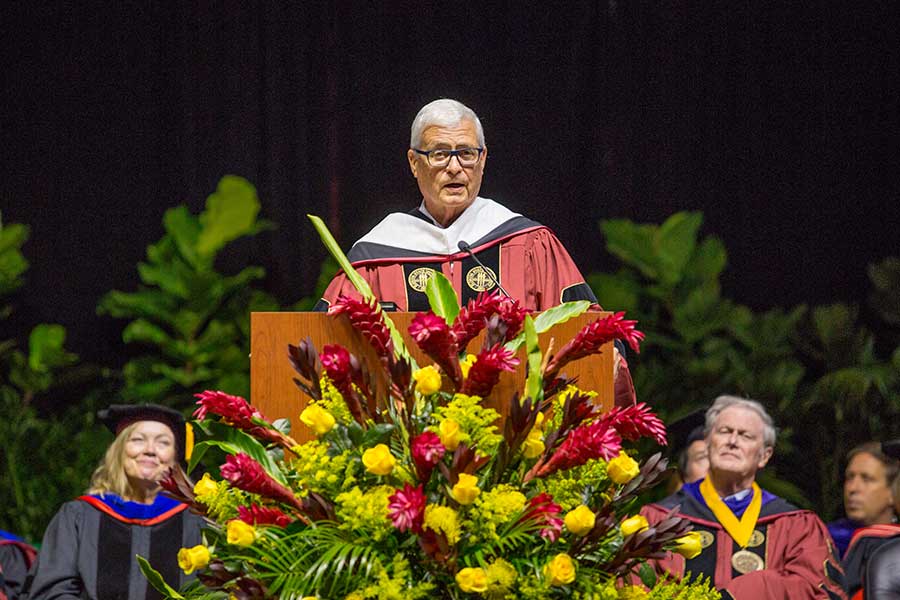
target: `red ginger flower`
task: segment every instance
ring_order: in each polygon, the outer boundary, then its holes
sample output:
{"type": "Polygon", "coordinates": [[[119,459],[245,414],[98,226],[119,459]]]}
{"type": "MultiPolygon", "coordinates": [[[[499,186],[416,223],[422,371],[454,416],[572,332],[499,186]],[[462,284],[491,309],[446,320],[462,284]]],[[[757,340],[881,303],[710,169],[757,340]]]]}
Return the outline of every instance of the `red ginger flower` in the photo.
{"type": "Polygon", "coordinates": [[[520,521],[534,520],[536,523],[546,525],[541,531],[540,535],[552,542],[557,540],[561,532],[564,521],[558,516],[562,510],[560,506],[554,502],[550,495],[545,492],[529,500],[528,506],[525,513],[520,521]]]}
{"type": "Polygon", "coordinates": [[[455,337],[460,350],[464,350],[472,339],[478,335],[485,327],[487,319],[496,313],[507,326],[506,338],[510,339],[516,336],[520,330],[525,317],[530,311],[520,306],[519,301],[501,295],[498,289],[491,293],[480,293],[475,300],[470,300],[466,306],[461,309],[452,327],[452,332],[455,337]]]}
{"type": "Polygon", "coordinates": [[[462,390],[464,394],[482,397],[488,396],[494,387],[498,383],[501,371],[514,371],[519,362],[514,356],[513,352],[498,344],[491,348],[480,352],[470,369],[462,390]]]}
{"type": "Polygon", "coordinates": [[[239,453],[234,455],[229,455],[226,459],[226,463],[220,467],[221,474],[231,485],[247,492],[261,495],[289,505],[301,511],[301,504],[291,491],[271,477],[259,463],[245,453],[239,453]]]}
{"type": "Polygon", "coordinates": [[[607,422],[613,428],[624,438],[631,441],[635,441],[641,437],[652,437],[659,445],[667,445],[666,430],[664,423],[651,411],[649,406],[642,402],[634,406],[624,407],[616,407],[603,416],[603,421],[607,422]]]}
{"type": "Polygon", "coordinates": [[[458,356],[459,350],[455,338],[445,320],[429,311],[425,313],[418,313],[413,319],[409,326],[408,330],[420,349],[439,365],[452,381],[456,389],[459,389],[462,379],[458,356]]]}
{"type": "Polygon", "coordinates": [[[371,345],[382,360],[388,364],[393,360],[394,347],[390,331],[384,319],[382,309],[375,299],[368,302],[341,295],[328,310],[328,315],[346,314],[354,328],[362,334],[371,345]]]}
{"type": "Polygon", "coordinates": [[[324,370],[326,374],[345,398],[349,398],[352,393],[352,372],[351,355],[345,348],[339,345],[333,345],[329,344],[324,346],[319,356],[324,370]]]}
{"type": "Polygon", "coordinates": [[[424,483],[430,476],[433,469],[444,456],[446,449],[440,440],[440,438],[436,433],[428,431],[421,434],[411,440],[411,455],[416,468],[417,475],[420,481],[424,483]]]}
{"type": "Polygon", "coordinates": [[[281,527],[285,527],[294,520],[277,508],[267,507],[254,504],[249,506],[238,506],[238,512],[240,520],[251,525],[275,525],[281,527]]]}
{"type": "Polygon", "coordinates": [[[637,321],[623,319],[625,312],[619,312],[612,315],[600,318],[585,327],[551,359],[545,370],[544,379],[549,380],[553,378],[563,366],[573,361],[598,352],[603,344],[618,339],[625,341],[636,352],[640,351],[639,342],[644,338],[644,334],[634,328],[637,321]]]}
{"type": "Polygon", "coordinates": [[[196,404],[200,407],[193,413],[194,419],[203,420],[210,414],[218,415],[225,422],[265,442],[276,443],[288,448],[292,447],[297,444],[293,439],[274,429],[262,425],[258,422],[267,422],[265,416],[252,406],[242,397],[230,395],[220,391],[207,390],[194,396],[199,399],[196,404]]]}
{"type": "MultiPolygon", "coordinates": [[[[621,449],[621,438],[615,429],[604,419],[600,419],[587,424],[583,424],[573,429],[548,461],[542,465],[538,463],[532,470],[534,476],[545,477],[559,470],[565,470],[585,464],[588,460],[601,458],[607,461],[618,455],[621,449]]],[[[526,475],[526,481],[531,478],[532,472],[526,475]]]]}
{"type": "Polygon", "coordinates": [[[422,530],[426,500],[422,484],[414,488],[406,482],[403,488],[398,490],[388,498],[389,502],[389,516],[395,528],[403,532],[410,530],[419,534],[422,530]]]}

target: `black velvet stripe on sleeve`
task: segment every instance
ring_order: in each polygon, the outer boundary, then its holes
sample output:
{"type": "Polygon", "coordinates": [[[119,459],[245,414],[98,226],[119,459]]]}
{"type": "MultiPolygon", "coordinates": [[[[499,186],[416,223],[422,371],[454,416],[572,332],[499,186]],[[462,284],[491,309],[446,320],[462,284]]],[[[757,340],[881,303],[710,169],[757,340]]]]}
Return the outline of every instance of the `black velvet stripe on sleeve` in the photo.
{"type": "MultiPolygon", "coordinates": [[[[148,560],[153,567],[160,572],[166,582],[178,582],[181,571],[178,565],[177,554],[182,545],[183,539],[183,525],[184,521],[183,514],[179,515],[153,527],[150,543],[150,553],[148,560]]],[[[151,600],[160,600],[163,596],[154,588],[147,583],[146,599],[151,600]]]]}
{"type": "Polygon", "coordinates": [[[97,566],[97,594],[98,600],[127,600],[132,550],[131,526],[120,522],[102,513],[100,520],[98,539],[97,566]]]}
{"type": "Polygon", "coordinates": [[[581,300],[587,300],[593,303],[597,303],[597,299],[591,288],[586,283],[582,282],[568,287],[563,290],[561,300],[563,302],[567,302],[581,300]]]}

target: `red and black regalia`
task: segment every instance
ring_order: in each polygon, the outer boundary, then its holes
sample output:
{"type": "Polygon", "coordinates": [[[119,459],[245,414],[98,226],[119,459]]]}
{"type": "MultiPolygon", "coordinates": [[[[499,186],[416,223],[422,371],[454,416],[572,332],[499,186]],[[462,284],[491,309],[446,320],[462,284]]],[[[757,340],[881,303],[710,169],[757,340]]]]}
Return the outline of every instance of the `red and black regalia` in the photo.
{"type": "Polygon", "coordinates": [[[117,600],[141,600],[162,597],[143,577],[135,556],[139,555],[147,559],[166,581],[178,588],[185,584],[188,578],[178,566],[177,553],[183,547],[192,547],[200,543],[202,518],[189,512],[188,506],[160,494],[151,505],[126,501],[113,494],[84,496],[63,505],[46,530],[29,590],[29,598],[33,600],[68,599],[117,600]]]}
{"type": "MultiPolygon", "coordinates": [[[[425,292],[427,282],[434,272],[442,272],[452,284],[463,306],[480,293],[494,290],[498,282],[509,295],[531,310],[541,311],[567,301],[584,300],[597,304],[597,299],[567,251],[550,229],[485,198],[478,197],[449,227],[442,227],[429,215],[423,204],[411,212],[390,214],[351,248],[348,257],[354,267],[369,284],[375,297],[395,311],[426,311],[430,307],[425,292]],[[459,248],[462,241],[478,259],[481,265],[468,252],[459,248]]],[[[359,298],[353,284],[340,272],[328,287],[315,310],[324,310],[341,295],[359,298]]],[[[634,392],[627,364],[623,359],[616,382],[616,405],[634,403],[634,392]]]]}
{"type": "Polygon", "coordinates": [[[645,506],[641,511],[651,524],[661,521],[671,509],[680,506],[679,515],[689,520],[701,536],[702,552],[690,560],[672,552],[659,562],[659,568],[681,577],[688,573],[691,577],[708,576],[716,588],[721,590],[723,598],[738,600],[770,600],[845,599],[842,572],[835,556],[832,541],[822,521],[811,511],[798,509],[786,501],[754,485],[754,489],[720,500],[710,484],[702,480],[684,486],[680,491],[658,503],[645,506]],[[723,509],[731,512],[731,518],[721,518],[710,507],[710,503],[724,517],[723,509]],[[722,523],[727,522],[730,533],[722,523]]]}
{"type": "Polygon", "coordinates": [[[878,524],[857,529],[851,540],[843,562],[845,574],[846,588],[849,596],[854,600],[864,598],[863,589],[867,566],[872,555],[885,544],[894,540],[900,540],[900,524],[878,524]]]}
{"type": "Polygon", "coordinates": [[[21,592],[29,569],[35,559],[36,551],[20,537],[0,529],[0,600],[15,600],[21,592]]]}

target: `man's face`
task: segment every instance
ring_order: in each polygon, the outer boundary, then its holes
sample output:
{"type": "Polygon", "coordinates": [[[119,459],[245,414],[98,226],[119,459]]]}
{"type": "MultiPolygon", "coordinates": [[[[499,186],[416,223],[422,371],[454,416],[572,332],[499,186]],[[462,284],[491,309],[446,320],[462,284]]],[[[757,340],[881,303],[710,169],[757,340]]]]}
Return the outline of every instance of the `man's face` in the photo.
{"type": "Polygon", "coordinates": [[[704,478],[709,470],[709,466],[708,449],[706,440],[696,440],[690,444],[686,450],[686,458],[684,474],[684,483],[690,483],[704,478]]]}
{"type": "Polygon", "coordinates": [[[869,525],[881,523],[889,523],[893,514],[893,497],[886,475],[885,467],[882,462],[867,452],[860,452],[852,458],[845,471],[844,496],[845,510],[848,518],[869,525]]]}
{"type": "Polygon", "coordinates": [[[738,406],[731,406],[722,411],[718,416],[708,437],[709,459],[710,471],[742,478],[754,478],[757,471],[765,466],[772,454],[772,448],[764,445],[764,424],[760,416],[752,410],[738,406]]]}
{"type": "MultiPolygon", "coordinates": [[[[429,213],[445,226],[453,222],[475,199],[480,189],[487,153],[486,147],[476,164],[469,167],[463,167],[455,155],[445,167],[431,167],[428,162],[426,156],[418,154],[411,149],[407,152],[411,171],[416,179],[429,213]]],[[[458,125],[451,127],[429,126],[423,132],[419,150],[479,148],[474,121],[464,119],[458,125]]]]}

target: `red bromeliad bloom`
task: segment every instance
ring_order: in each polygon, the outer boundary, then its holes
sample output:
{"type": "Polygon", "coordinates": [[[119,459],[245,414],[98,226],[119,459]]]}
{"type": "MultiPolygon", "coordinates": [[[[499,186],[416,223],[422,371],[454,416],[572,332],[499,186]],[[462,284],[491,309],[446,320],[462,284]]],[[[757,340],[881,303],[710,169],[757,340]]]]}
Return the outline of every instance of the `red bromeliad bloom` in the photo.
{"type": "Polygon", "coordinates": [[[445,320],[429,311],[425,313],[418,313],[410,323],[408,331],[419,347],[425,353],[441,367],[458,389],[462,380],[458,357],[458,346],[455,338],[445,320]]]}
{"type": "Polygon", "coordinates": [[[274,429],[260,425],[259,422],[267,422],[266,417],[253,407],[242,397],[230,395],[220,391],[212,391],[208,390],[195,395],[198,407],[193,414],[194,418],[201,420],[206,418],[210,413],[219,416],[226,423],[244,431],[262,441],[279,444],[287,448],[293,447],[297,443],[291,438],[274,429]]]}
{"type": "Polygon", "coordinates": [[[508,327],[506,335],[508,340],[515,337],[520,330],[525,317],[530,311],[522,307],[518,301],[501,295],[498,289],[489,294],[483,292],[461,309],[453,325],[452,330],[460,350],[465,350],[470,341],[480,333],[486,325],[486,321],[494,314],[498,314],[508,327]]]}
{"type": "Polygon", "coordinates": [[[248,506],[238,506],[238,512],[240,520],[251,525],[275,525],[281,527],[285,527],[294,520],[277,508],[265,507],[255,504],[248,506]]]}
{"type": "Polygon", "coordinates": [[[560,535],[564,521],[558,516],[562,510],[560,506],[554,502],[550,495],[545,492],[534,497],[530,500],[521,521],[533,520],[537,523],[546,526],[541,530],[540,535],[552,542],[557,540],[560,535]]]}
{"type": "Polygon", "coordinates": [[[411,453],[416,469],[419,480],[423,482],[427,481],[430,476],[433,469],[444,456],[446,449],[441,442],[439,437],[436,433],[428,431],[412,439],[411,444],[411,453]]]}
{"type": "Polygon", "coordinates": [[[326,374],[345,398],[349,398],[352,393],[352,374],[351,355],[345,348],[339,345],[324,345],[319,357],[326,374]]]}
{"type": "Polygon", "coordinates": [[[591,354],[599,352],[602,345],[616,339],[624,340],[636,352],[640,352],[639,343],[644,338],[644,334],[634,328],[637,321],[623,319],[625,312],[620,312],[601,318],[586,326],[550,360],[545,370],[544,378],[548,380],[553,378],[565,364],[591,354]]]}
{"type": "Polygon", "coordinates": [[[514,371],[519,362],[513,352],[498,344],[491,348],[480,352],[471,367],[462,389],[462,393],[483,398],[489,395],[494,386],[498,383],[501,371],[514,371]]]}
{"type": "Polygon", "coordinates": [[[245,491],[267,497],[289,505],[301,511],[302,505],[290,490],[272,478],[259,463],[245,453],[239,453],[234,455],[229,455],[226,459],[226,463],[220,467],[221,474],[231,485],[245,491]]]}
{"type": "Polygon", "coordinates": [[[652,437],[659,445],[667,445],[666,429],[664,424],[650,409],[645,403],[640,403],[634,406],[624,407],[616,407],[603,416],[603,420],[618,432],[624,438],[631,441],[635,441],[641,437],[652,437]]]}
{"type": "Polygon", "coordinates": [[[621,449],[621,438],[615,429],[604,419],[599,419],[587,424],[583,424],[573,429],[548,461],[537,469],[535,475],[539,477],[545,477],[559,470],[568,469],[585,464],[588,460],[601,458],[607,461],[618,455],[621,449]]]}
{"type": "Polygon", "coordinates": [[[393,360],[394,347],[389,328],[386,323],[380,305],[373,299],[369,302],[354,299],[342,294],[328,310],[328,315],[346,314],[354,328],[361,333],[372,346],[383,361],[389,362],[393,360]]]}
{"type": "Polygon", "coordinates": [[[398,490],[389,497],[389,515],[394,527],[403,532],[411,530],[415,533],[420,533],[422,529],[426,500],[422,485],[415,487],[405,483],[403,488],[398,490]]]}

